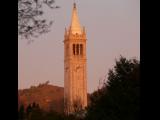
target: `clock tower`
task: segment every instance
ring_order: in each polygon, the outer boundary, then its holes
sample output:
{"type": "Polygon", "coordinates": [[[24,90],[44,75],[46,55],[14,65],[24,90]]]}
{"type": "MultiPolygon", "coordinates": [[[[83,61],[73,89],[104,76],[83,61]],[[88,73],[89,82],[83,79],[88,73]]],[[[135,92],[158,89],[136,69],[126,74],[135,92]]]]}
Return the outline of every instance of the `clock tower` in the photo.
{"type": "Polygon", "coordinates": [[[83,109],[87,106],[87,73],[86,54],[86,34],[84,26],[83,28],[82,28],[79,21],[77,12],[76,3],[74,3],[73,6],[72,14],[71,23],[68,29],[65,29],[64,42],[64,111],[67,115],[68,114],[75,112],[75,105],[77,108],[77,106],[83,109]]]}

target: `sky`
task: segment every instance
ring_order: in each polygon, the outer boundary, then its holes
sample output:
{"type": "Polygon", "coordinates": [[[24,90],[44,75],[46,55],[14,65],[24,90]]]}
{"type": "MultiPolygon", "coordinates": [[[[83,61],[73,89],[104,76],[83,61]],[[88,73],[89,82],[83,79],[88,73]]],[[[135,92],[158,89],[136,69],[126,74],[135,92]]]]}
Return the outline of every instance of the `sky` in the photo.
{"type": "MultiPolygon", "coordinates": [[[[91,93],[97,89],[99,85],[99,80],[102,80],[107,74],[109,69],[112,69],[115,64],[115,60],[119,58],[121,55],[129,59],[132,58],[140,59],[140,0],[75,0],[77,5],[78,14],[81,26],[85,26],[87,35],[87,85],[88,93],[91,93]]],[[[27,44],[27,40],[18,39],[18,89],[30,88],[30,86],[36,86],[40,83],[43,83],[49,80],[51,84],[63,87],[64,85],[64,43],[63,45],[65,27],[68,28],[71,22],[71,17],[73,5],[74,0],[56,0],[55,4],[60,6],[60,9],[51,10],[45,7],[45,17],[49,20],[53,20],[54,22],[51,28],[49,33],[42,35],[35,39],[31,44],[27,44]]]]}

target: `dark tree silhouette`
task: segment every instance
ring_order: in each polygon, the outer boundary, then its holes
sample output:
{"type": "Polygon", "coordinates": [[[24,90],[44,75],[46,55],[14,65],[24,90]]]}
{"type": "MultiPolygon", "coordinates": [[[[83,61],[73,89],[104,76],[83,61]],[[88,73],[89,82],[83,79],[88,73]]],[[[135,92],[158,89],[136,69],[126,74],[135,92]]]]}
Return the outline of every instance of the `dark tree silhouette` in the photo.
{"type": "Polygon", "coordinates": [[[18,120],[24,120],[26,116],[25,115],[25,110],[23,105],[21,105],[18,112],[18,120]]]}
{"type": "Polygon", "coordinates": [[[26,117],[29,118],[31,111],[32,113],[32,108],[31,104],[29,104],[26,109],[26,117]]]}
{"type": "Polygon", "coordinates": [[[82,110],[81,99],[78,99],[74,101],[73,104],[73,108],[75,113],[76,113],[82,110]]]}
{"type": "Polygon", "coordinates": [[[47,120],[64,120],[64,119],[63,115],[56,113],[58,112],[53,111],[49,111],[48,114],[47,112],[44,119],[47,120]]]}
{"type": "Polygon", "coordinates": [[[29,116],[29,120],[44,120],[44,112],[38,107],[40,106],[34,103],[32,105],[32,110],[29,116]]]}
{"type": "MultiPolygon", "coordinates": [[[[64,117],[64,115],[58,113],[52,110],[50,111],[45,111],[40,108],[39,104],[36,103],[36,102],[32,102],[34,103],[28,105],[26,109],[27,110],[25,110],[23,105],[21,105],[19,110],[18,113],[18,120],[65,120],[63,119],[68,118],[68,116],[64,117]]],[[[70,120],[69,118],[68,120],[70,120]]]]}
{"type": "Polygon", "coordinates": [[[120,57],[120,58],[116,63],[114,69],[110,70],[108,74],[108,81],[105,87],[105,90],[104,88],[100,91],[96,91],[96,92],[92,94],[90,107],[89,105],[88,110],[88,111],[86,119],[93,120],[139,120],[140,118],[139,114],[140,110],[140,83],[139,72],[140,74],[139,67],[140,65],[138,61],[134,59],[128,60],[124,57],[120,57]]]}
{"type": "Polygon", "coordinates": [[[80,98],[78,99],[77,97],[77,101],[76,99],[73,103],[73,109],[74,113],[73,114],[75,118],[73,119],[79,120],[80,118],[80,120],[84,118],[85,116],[86,111],[83,107],[82,109],[82,102],[80,98]]]}
{"type": "Polygon", "coordinates": [[[44,18],[42,16],[44,13],[43,7],[46,6],[47,6],[52,9],[57,8],[58,8],[58,6],[54,6],[55,0],[18,0],[18,35],[22,37],[23,38],[30,39],[34,37],[36,37],[40,35],[49,31],[50,26],[51,26],[53,21],[48,21],[44,18]]]}

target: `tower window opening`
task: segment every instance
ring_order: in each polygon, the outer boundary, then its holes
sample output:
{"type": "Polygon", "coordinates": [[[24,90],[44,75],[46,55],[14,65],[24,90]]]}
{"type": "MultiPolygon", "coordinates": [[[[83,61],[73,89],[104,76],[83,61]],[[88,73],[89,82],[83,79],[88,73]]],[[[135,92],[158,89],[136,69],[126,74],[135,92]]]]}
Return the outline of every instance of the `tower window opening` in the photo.
{"type": "Polygon", "coordinates": [[[75,44],[73,44],[73,55],[75,55],[75,44]]]}
{"type": "Polygon", "coordinates": [[[79,44],[77,44],[76,47],[76,55],[79,55],[79,44]]]}

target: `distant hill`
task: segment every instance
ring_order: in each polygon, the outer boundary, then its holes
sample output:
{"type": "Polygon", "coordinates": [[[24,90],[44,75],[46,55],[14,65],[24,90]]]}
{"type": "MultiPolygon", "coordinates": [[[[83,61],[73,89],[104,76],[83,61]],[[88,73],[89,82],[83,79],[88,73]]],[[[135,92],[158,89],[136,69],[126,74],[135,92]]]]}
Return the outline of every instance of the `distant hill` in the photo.
{"type": "MultiPolygon", "coordinates": [[[[57,112],[62,113],[64,108],[64,88],[62,87],[60,87],[48,84],[50,82],[47,82],[43,84],[39,84],[38,86],[31,86],[30,88],[21,90],[18,90],[18,105],[19,107],[22,103],[23,104],[25,108],[30,104],[32,104],[34,102],[38,104],[39,104],[40,108],[41,108],[46,111],[53,110],[57,112]]],[[[89,102],[89,93],[88,95],[88,104],[89,102]]]]}
{"type": "Polygon", "coordinates": [[[28,89],[18,90],[18,105],[19,107],[22,103],[23,104],[25,108],[30,104],[32,104],[34,102],[38,104],[39,104],[39,105],[42,109],[46,111],[53,110],[54,110],[61,113],[62,111],[63,113],[63,105],[64,93],[64,89],[65,88],[61,87],[50,85],[47,83],[43,84],[41,84],[37,86],[33,86],[28,89]]]}

